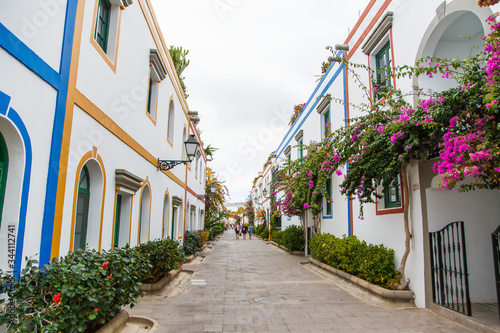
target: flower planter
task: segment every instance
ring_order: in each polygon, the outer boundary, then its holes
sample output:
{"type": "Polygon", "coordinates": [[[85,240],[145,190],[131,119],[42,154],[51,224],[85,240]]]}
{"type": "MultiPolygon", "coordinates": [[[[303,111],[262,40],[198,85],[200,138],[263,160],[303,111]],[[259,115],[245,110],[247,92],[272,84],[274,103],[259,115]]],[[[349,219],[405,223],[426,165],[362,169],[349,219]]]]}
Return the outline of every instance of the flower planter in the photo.
{"type": "Polygon", "coordinates": [[[151,318],[135,316],[136,317],[130,317],[127,311],[121,310],[115,317],[98,330],[96,333],[119,333],[136,332],[140,331],[141,332],[145,329],[149,332],[155,332],[159,326],[158,322],[151,318]]]}
{"type": "Polygon", "coordinates": [[[291,251],[287,249],[287,248],[272,241],[269,241],[269,243],[277,247],[286,251],[292,255],[299,256],[305,256],[305,252],[303,251],[291,251]]]}
{"type": "Polygon", "coordinates": [[[335,268],[331,266],[309,257],[309,262],[317,266],[346,280],[361,287],[375,295],[389,301],[401,303],[409,303],[413,304],[413,301],[415,297],[414,292],[410,290],[392,290],[386,289],[368,282],[367,281],[335,268]]]}
{"type": "Polygon", "coordinates": [[[149,293],[161,290],[164,286],[176,277],[180,273],[181,269],[176,270],[172,271],[168,275],[162,278],[162,279],[155,283],[145,283],[139,286],[139,290],[145,291],[149,293]]]}

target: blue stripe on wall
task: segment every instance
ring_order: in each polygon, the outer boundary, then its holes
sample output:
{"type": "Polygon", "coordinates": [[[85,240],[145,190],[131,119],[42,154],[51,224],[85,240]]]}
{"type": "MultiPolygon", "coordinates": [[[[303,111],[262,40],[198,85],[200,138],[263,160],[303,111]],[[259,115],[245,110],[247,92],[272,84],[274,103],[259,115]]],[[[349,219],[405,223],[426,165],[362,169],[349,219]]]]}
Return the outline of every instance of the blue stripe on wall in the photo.
{"type": "MultiPolygon", "coordinates": [[[[320,98],[317,98],[307,113],[298,124],[294,133],[294,134],[290,135],[288,139],[284,145],[279,145],[282,146],[281,150],[277,153],[277,157],[275,158],[278,158],[287,146],[294,136],[296,132],[300,129],[304,122],[305,122],[312,111],[320,101],[320,98]]],[[[344,67],[343,63],[335,73],[323,90],[321,91],[320,96],[323,96],[328,89],[335,80],[344,67]]]]}
{"type": "MultiPolygon", "coordinates": [[[[349,125],[348,124],[347,113],[347,91],[346,72],[346,68],[344,68],[343,73],[343,86],[344,94],[343,92],[344,104],[344,112],[345,126],[349,125]]],[[[348,219],[348,236],[352,236],[351,223],[351,215],[352,205],[351,198],[347,197],[348,219]]],[[[347,162],[346,167],[346,172],[348,175],[349,171],[349,165],[347,162]]]]}
{"type": "Polygon", "coordinates": [[[56,200],[57,188],[59,176],[59,169],[61,154],[61,148],[66,112],[67,97],[73,45],[74,33],[78,0],[69,0],[67,4],[65,27],[63,41],[60,70],[61,83],[57,98],[53,129],[47,181],[47,187],[45,199],[45,209],[43,218],[40,253],[40,267],[51,260],[51,252],[56,200]]]}
{"type": "Polygon", "coordinates": [[[11,97],[0,91],[0,114],[2,115],[6,115],[8,110],[11,98],[11,97]]]}
{"type": "Polygon", "coordinates": [[[24,242],[28,197],[30,185],[32,162],[32,150],[31,141],[27,130],[22,120],[19,115],[14,109],[10,108],[8,112],[8,118],[12,121],[19,131],[23,140],[25,152],[25,164],[22,189],[18,228],[16,241],[15,264],[14,270],[16,278],[20,276],[24,242]]]}
{"type": "Polygon", "coordinates": [[[15,58],[57,90],[61,83],[60,75],[44,61],[25,44],[11,32],[2,24],[0,22],[0,46],[15,58]]]}

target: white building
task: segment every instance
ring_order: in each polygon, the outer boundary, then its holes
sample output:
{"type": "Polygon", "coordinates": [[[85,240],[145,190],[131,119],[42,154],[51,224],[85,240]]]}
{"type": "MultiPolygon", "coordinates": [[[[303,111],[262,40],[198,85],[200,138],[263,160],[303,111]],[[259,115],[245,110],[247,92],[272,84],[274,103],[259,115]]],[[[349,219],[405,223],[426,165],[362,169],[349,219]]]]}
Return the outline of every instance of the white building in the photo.
{"type": "Polygon", "coordinates": [[[204,194],[206,157],[202,149],[189,165],[181,164],[168,171],[158,171],[158,160],[187,160],[184,143],[190,135],[201,142],[194,123],[199,120],[188,106],[165,41],[149,0],[67,0],[30,1],[21,2],[3,1],[0,5],[0,132],[1,163],[0,200],[1,223],[0,228],[0,269],[9,268],[7,240],[12,229],[16,237],[15,270],[19,273],[24,257],[39,254],[41,265],[53,258],[85,246],[99,250],[127,244],[133,246],[144,241],[168,237],[182,242],[184,230],[203,229],[204,202],[199,195],[204,194]]]}
{"type": "MultiPolygon", "coordinates": [[[[433,301],[433,289],[455,288],[459,295],[469,289],[471,302],[496,302],[491,235],[499,224],[500,206],[500,192],[483,190],[470,193],[460,193],[456,191],[440,191],[435,184],[440,177],[430,169],[433,161],[409,166],[408,175],[411,190],[410,207],[411,249],[406,268],[406,277],[410,279],[409,288],[415,292],[415,304],[419,307],[430,307],[433,301]],[[469,285],[433,281],[431,266],[431,247],[428,233],[438,231],[453,221],[464,221],[467,263],[469,275],[469,285]]],[[[426,56],[466,58],[477,40],[460,37],[465,36],[479,37],[489,32],[489,26],[485,22],[487,17],[500,9],[499,5],[483,8],[478,7],[475,1],[462,0],[446,1],[437,0],[409,1],[374,0],[370,2],[344,41],[332,41],[332,44],[348,45],[349,51],[338,51],[337,55],[343,57],[352,62],[366,65],[377,71],[383,59],[392,66],[414,64],[416,60],[426,56]]],[[[299,145],[323,140],[326,122],[330,121],[334,130],[345,125],[345,119],[353,118],[360,115],[359,111],[348,105],[364,102],[361,90],[351,75],[346,73],[343,64],[333,63],[310,96],[302,112],[277,148],[277,167],[287,159],[297,159],[302,153],[299,145]],[[330,102],[331,97],[343,100],[345,104],[330,102]]],[[[382,244],[395,250],[395,263],[397,267],[404,252],[404,233],[401,200],[387,203],[381,199],[377,205],[367,205],[364,210],[364,221],[358,218],[359,205],[342,196],[338,190],[341,179],[333,174],[331,188],[334,202],[330,205],[324,200],[321,227],[321,231],[339,236],[354,235],[368,243],[382,244]]],[[[392,85],[404,91],[411,91],[413,84],[430,89],[431,80],[393,79],[392,85]]],[[[448,81],[439,80],[432,81],[433,90],[443,90],[450,87],[448,81]]],[[[372,81],[367,72],[359,72],[363,81],[368,83],[372,81]]],[[[464,310],[461,299],[456,301],[460,311],[464,310]]],[[[312,218],[307,216],[308,226],[313,226],[312,218]]],[[[292,217],[291,222],[298,224],[298,217],[292,217]]],[[[283,222],[287,223],[288,218],[283,215],[283,222]]],[[[439,304],[439,294],[434,299],[439,304]]],[[[458,257],[460,253],[457,249],[454,253],[458,257]]],[[[450,248],[459,246],[450,243],[450,248]]]]}

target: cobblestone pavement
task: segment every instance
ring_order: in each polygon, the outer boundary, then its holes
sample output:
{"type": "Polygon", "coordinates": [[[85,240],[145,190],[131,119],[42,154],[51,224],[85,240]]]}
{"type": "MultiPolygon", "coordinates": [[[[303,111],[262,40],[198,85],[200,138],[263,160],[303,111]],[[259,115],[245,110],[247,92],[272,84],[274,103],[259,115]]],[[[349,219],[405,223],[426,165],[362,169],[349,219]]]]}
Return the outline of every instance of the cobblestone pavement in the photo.
{"type": "Polygon", "coordinates": [[[363,298],[347,292],[331,279],[320,275],[298,262],[305,261],[303,257],[292,256],[263,241],[255,238],[251,240],[234,239],[234,232],[227,231],[203,260],[199,259],[192,264],[185,265],[184,269],[193,270],[192,277],[181,274],[178,278],[177,286],[168,288],[158,295],[148,295],[135,307],[129,311],[131,316],[146,316],[157,320],[160,326],[157,333],[172,332],[433,332],[473,332],[426,309],[385,307],[372,301],[369,297],[363,298]]]}

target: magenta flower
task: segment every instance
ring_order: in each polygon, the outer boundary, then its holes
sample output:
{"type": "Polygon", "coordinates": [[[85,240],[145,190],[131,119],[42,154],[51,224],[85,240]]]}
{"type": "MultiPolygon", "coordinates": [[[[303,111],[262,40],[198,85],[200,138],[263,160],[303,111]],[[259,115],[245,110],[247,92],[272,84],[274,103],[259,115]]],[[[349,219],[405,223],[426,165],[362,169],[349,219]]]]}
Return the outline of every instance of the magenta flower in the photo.
{"type": "Polygon", "coordinates": [[[339,169],[340,170],[336,170],[336,174],[339,176],[343,175],[342,174],[342,171],[339,169]]]}
{"type": "Polygon", "coordinates": [[[307,209],[311,206],[307,203],[306,204],[305,202],[303,207],[306,209],[307,209]]]}

